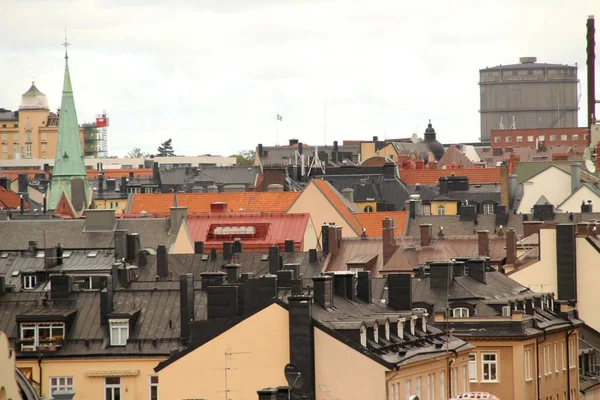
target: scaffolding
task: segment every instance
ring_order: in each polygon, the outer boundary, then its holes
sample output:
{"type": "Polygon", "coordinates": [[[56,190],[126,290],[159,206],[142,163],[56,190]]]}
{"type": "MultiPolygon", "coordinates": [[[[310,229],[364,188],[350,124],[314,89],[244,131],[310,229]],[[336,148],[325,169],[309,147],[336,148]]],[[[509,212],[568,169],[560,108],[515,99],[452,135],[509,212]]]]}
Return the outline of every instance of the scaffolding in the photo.
{"type": "Polygon", "coordinates": [[[109,119],[105,110],[101,114],[97,114],[95,122],[87,123],[82,124],[84,136],[84,149],[85,157],[92,158],[108,158],[107,149],[107,128],[109,125],[109,119]]]}

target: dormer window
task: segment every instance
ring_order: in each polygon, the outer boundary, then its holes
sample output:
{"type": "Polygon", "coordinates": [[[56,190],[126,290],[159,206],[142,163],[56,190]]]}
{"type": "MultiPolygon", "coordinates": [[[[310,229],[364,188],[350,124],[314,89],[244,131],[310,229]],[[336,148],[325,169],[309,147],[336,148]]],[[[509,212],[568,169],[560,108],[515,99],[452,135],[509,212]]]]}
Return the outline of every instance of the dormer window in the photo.
{"type": "Polygon", "coordinates": [[[109,320],[110,334],[110,342],[111,346],[126,346],[129,335],[129,320],[125,319],[115,319],[109,320]]]}
{"type": "Polygon", "coordinates": [[[65,325],[63,322],[55,322],[41,323],[20,323],[20,335],[21,351],[25,352],[30,351],[55,351],[61,348],[64,339],[65,325]]]}
{"type": "Polygon", "coordinates": [[[422,326],[422,328],[423,332],[427,332],[427,320],[429,315],[426,313],[424,313],[421,318],[422,326]]]}
{"type": "Polygon", "coordinates": [[[367,347],[367,330],[365,326],[363,324],[360,328],[360,342],[363,347],[367,347]]]}
{"type": "Polygon", "coordinates": [[[397,325],[398,337],[401,339],[405,338],[404,337],[404,327],[406,319],[402,318],[398,320],[397,325]]]}
{"type": "Polygon", "coordinates": [[[374,326],[373,331],[374,339],[375,343],[379,343],[379,327],[377,321],[374,326]]]}
{"type": "Polygon", "coordinates": [[[510,317],[511,315],[511,310],[510,306],[503,306],[502,309],[502,316],[505,317],[510,317]]]}
{"type": "Polygon", "coordinates": [[[455,318],[467,318],[470,316],[470,312],[468,308],[462,307],[458,307],[453,309],[452,310],[452,317],[455,318]]]}
{"type": "Polygon", "coordinates": [[[411,335],[415,335],[416,324],[417,316],[412,316],[410,322],[410,329],[411,335]]]}
{"type": "Polygon", "coordinates": [[[554,300],[553,296],[550,296],[550,311],[553,311],[554,309],[554,300]]]}
{"type": "Polygon", "coordinates": [[[23,278],[23,288],[29,290],[30,290],[35,288],[37,284],[37,279],[35,275],[24,275],[23,278]]]}
{"type": "Polygon", "coordinates": [[[385,325],[385,336],[386,340],[390,341],[390,322],[386,320],[385,325]]]}

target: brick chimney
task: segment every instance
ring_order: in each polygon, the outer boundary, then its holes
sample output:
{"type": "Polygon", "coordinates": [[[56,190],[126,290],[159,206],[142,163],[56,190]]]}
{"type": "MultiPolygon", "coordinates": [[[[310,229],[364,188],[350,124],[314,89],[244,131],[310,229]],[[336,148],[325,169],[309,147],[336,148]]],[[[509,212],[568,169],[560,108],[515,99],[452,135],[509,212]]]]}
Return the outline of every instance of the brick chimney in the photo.
{"type": "Polygon", "coordinates": [[[431,244],[432,236],[432,224],[421,224],[420,227],[420,246],[422,247],[426,247],[430,245],[431,244]]]}
{"type": "Polygon", "coordinates": [[[477,231],[478,241],[478,255],[481,256],[489,257],[490,255],[489,240],[489,231],[487,230],[479,230],[477,231]]]}
{"type": "Polygon", "coordinates": [[[500,167],[500,181],[501,187],[500,200],[500,204],[509,207],[510,198],[509,185],[509,166],[504,161],[500,167]]]}
{"type": "Polygon", "coordinates": [[[393,220],[388,217],[385,217],[382,222],[383,232],[382,236],[383,246],[383,264],[386,265],[389,260],[395,252],[398,247],[395,240],[394,235],[394,224],[393,220]]]}
{"type": "Polygon", "coordinates": [[[513,228],[509,228],[506,233],[506,264],[514,265],[516,261],[517,257],[517,239],[515,230],[513,228]]]}

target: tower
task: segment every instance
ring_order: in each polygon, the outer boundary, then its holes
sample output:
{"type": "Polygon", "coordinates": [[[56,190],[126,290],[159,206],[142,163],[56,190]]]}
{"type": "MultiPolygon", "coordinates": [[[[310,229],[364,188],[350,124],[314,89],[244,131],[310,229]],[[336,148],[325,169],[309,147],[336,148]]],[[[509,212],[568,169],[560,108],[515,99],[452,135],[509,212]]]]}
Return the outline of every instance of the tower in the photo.
{"type": "Polygon", "coordinates": [[[83,155],[82,147],[69,69],[67,48],[69,44],[65,38],[65,69],[62,98],[58,127],[58,134],[54,167],[51,180],[48,205],[48,209],[55,210],[60,202],[67,201],[77,215],[80,215],[87,206],[90,199],[89,186],[83,155]]]}

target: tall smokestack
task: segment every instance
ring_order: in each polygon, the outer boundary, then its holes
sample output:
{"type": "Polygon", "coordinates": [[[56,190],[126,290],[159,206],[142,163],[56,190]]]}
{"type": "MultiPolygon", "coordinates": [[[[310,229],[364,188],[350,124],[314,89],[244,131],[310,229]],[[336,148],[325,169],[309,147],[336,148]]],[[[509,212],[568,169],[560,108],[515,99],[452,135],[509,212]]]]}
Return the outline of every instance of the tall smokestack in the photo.
{"type": "Polygon", "coordinates": [[[591,128],[596,118],[595,111],[595,53],[595,26],[594,15],[588,16],[587,25],[587,32],[586,36],[587,40],[587,80],[588,88],[587,92],[588,100],[588,127],[591,128]]]}

